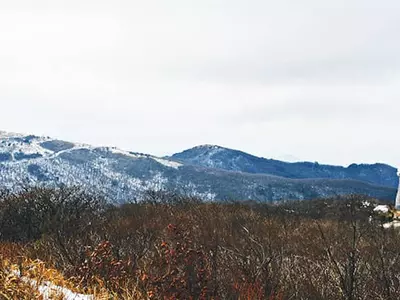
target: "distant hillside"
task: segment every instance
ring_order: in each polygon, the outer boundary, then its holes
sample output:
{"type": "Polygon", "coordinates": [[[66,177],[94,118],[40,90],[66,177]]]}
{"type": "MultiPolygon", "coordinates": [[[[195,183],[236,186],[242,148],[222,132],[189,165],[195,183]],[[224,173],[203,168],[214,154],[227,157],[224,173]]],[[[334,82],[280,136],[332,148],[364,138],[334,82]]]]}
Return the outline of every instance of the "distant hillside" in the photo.
{"type": "MultiPolygon", "coordinates": [[[[0,132],[0,189],[19,190],[26,186],[42,185],[51,187],[63,185],[68,186],[82,186],[89,191],[103,194],[110,202],[119,203],[140,199],[147,190],[167,190],[196,196],[209,200],[243,200],[278,201],[284,199],[307,199],[356,193],[384,199],[394,199],[396,189],[388,185],[384,186],[355,180],[320,178],[307,178],[299,179],[267,174],[255,174],[257,170],[234,167],[230,170],[225,166],[217,163],[205,167],[188,159],[180,159],[181,155],[176,155],[171,158],[159,158],[151,155],[126,151],[112,147],[97,147],[30,135],[13,134],[0,132]]],[[[232,158],[232,166],[239,166],[240,159],[232,158]]],[[[231,152],[222,148],[216,148],[209,151],[231,152]]],[[[376,177],[383,176],[377,169],[376,177]]],[[[229,166],[229,157],[225,157],[225,161],[229,166]]]]}
{"type": "Polygon", "coordinates": [[[333,179],[349,179],[363,181],[368,183],[396,188],[398,185],[398,180],[396,168],[383,164],[375,164],[371,165],[363,164],[353,164],[348,167],[326,165],[308,162],[301,162],[291,163],[270,159],[263,158],[254,156],[241,151],[229,149],[212,145],[204,145],[195,147],[173,155],[169,158],[189,164],[234,171],[257,174],[267,174],[294,179],[318,178],[333,179]]]}

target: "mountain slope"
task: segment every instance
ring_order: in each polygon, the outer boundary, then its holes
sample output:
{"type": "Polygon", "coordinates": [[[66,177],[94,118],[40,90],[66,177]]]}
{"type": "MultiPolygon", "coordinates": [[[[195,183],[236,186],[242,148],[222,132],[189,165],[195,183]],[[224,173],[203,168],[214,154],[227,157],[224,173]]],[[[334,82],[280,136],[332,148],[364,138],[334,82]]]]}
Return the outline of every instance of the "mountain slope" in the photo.
{"type": "Polygon", "coordinates": [[[346,168],[340,166],[322,165],[317,163],[303,162],[290,163],[276,160],[258,157],[239,151],[212,145],[205,145],[195,147],[173,155],[169,158],[189,164],[207,167],[218,168],[226,170],[258,174],[267,174],[294,179],[318,178],[335,179],[347,179],[364,181],[372,184],[386,186],[394,188],[398,186],[398,181],[397,170],[389,165],[381,164],[368,165],[364,164],[359,165],[353,164],[346,168]]]}
{"type": "Polygon", "coordinates": [[[21,189],[25,186],[42,185],[46,186],[73,185],[83,186],[89,191],[100,193],[110,201],[118,203],[140,199],[143,193],[148,190],[158,190],[165,189],[197,196],[210,200],[247,200],[274,201],[284,199],[305,199],[355,193],[365,194],[384,199],[394,199],[396,189],[374,185],[359,181],[347,180],[313,179],[290,179],[277,176],[229,171],[216,168],[203,167],[181,162],[166,158],[161,158],[150,155],[125,151],[110,147],[95,147],[88,145],[56,140],[47,137],[27,136],[0,132],[0,188],[15,190],[21,189]]]}
{"type": "Polygon", "coordinates": [[[83,186],[91,191],[101,193],[115,202],[122,202],[135,199],[140,193],[149,189],[159,189],[164,183],[166,179],[160,175],[170,169],[180,168],[181,164],[172,161],[143,154],[124,151],[110,147],[93,147],[89,145],[78,144],[42,137],[4,133],[0,133],[0,187],[14,190],[26,186],[39,184],[48,186],[67,185],[76,185],[83,186]]]}

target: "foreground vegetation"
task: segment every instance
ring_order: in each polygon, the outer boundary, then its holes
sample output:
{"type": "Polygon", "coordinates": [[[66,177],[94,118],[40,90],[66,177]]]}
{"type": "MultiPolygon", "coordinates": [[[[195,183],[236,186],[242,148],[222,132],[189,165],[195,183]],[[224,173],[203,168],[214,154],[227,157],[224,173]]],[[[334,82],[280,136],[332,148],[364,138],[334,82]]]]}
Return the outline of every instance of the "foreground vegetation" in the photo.
{"type": "Polygon", "coordinates": [[[204,203],[195,199],[164,193],[149,192],[143,202],[114,206],[108,205],[98,198],[76,189],[32,189],[16,195],[4,192],[0,198],[0,299],[35,299],[39,297],[38,284],[49,281],[77,292],[95,295],[96,299],[337,299],[400,299],[400,236],[394,229],[384,230],[379,224],[380,220],[369,220],[372,200],[357,196],[335,199],[285,203],[279,206],[256,203],[204,203]],[[34,280],[35,284],[25,278],[34,280]]]}

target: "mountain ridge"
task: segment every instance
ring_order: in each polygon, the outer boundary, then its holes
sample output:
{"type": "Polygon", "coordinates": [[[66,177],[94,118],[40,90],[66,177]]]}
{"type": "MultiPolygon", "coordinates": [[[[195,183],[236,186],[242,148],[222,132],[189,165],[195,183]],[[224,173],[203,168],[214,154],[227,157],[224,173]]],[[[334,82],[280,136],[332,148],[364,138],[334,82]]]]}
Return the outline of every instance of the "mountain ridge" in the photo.
{"type": "MultiPolygon", "coordinates": [[[[322,178],[287,178],[273,174],[251,173],[191,163],[171,157],[161,157],[119,149],[115,147],[98,147],[32,135],[24,135],[0,132],[0,188],[15,190],[22,186],[42,185],[46,186],[73,185],[81,186],[89,191],[101,194],[111,202],[123,203],[140,199],[147,190],[167,190],[188,194],[208,200],[242,200],[279,201],[285,199],[308,199],[355,193],[364,194],[383,199],[392,199],[397,191],[393,187],[354,180],[322,178]]],[[[223,152],[228,148],[212,145],[196,149],[223,152]]]]}
{"type": "Polygon", "coordinates": [[[294,179],[319,178],[344,179],[351,179],[365,181],[374,184],[392,187],[398,187],[398,182],[397,169],[387,164],[380,163],[368,164],[351,164],[347,167],[335,165],[322,164],[309,162],[287,162],[255,156],[242,151],[214,145],[199,145],[168,157],[168,158],[194,165],[198,165],[248,173],[269,174],[294,179]]]}

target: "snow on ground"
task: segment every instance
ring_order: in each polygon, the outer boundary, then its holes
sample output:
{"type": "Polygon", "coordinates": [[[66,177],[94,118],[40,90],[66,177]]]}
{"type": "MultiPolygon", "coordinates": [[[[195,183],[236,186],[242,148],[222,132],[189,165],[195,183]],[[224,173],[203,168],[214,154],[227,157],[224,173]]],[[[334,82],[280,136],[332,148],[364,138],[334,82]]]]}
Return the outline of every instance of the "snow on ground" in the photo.
{"type": "Polygon", "coordinates": [[[93,295],[87,295],[76,293],[66,288],[58,286],[48,281],[44,282],[39,285],[36,280],[25,277],[21,277],[20,272],[14,269],[14,270],[10,271],[17,276],[21,278],[22,281],[29,283],[32,287],[36,287],[39,292],[43,297],[42,300],[49,300],[54,299],[55,295],[63,297],[62,300],[93,300],[95,299],[93,295]]]}
{"type": "Polygon", "coordinates": [[[382,227],[386,229],[393,228],[399,228],[400,226],[400,221],[398,221],[396,220],[391,222],[385,223],[381,226],[384,226],[382,227]]]}
{"type": "Polygon", "coordinates": [[[177,162],[163,159],[154,157],[152,157],[152,159],[165,166],[170,167],[176,169],[177,169],[183,165],[177,162]]]}
{"type": "Polygon", "coordinates": [[[2,143],[1,147],[3,152],[8,152],[12,154],[17,153],[22,153],[27,155],[32,154],[39,154],[45,156],[53,153],[53,152],[44,148],[40,146],[40,142],[41,143],[48,140],[47,138],[41,138],[37,137],[33,138],[30,142],[26,142],[21,140],[24,136],[11,133],[0,132],[0,139],[2,139],[2,143]]]}
{"type": "MultiPolygon", "coordinates": [[[[94,296],[90,295],[86,295],[75,293],[68,289],[63,287],[57,286],[49,282],[44,282],[38,287],[39,293],[43,296],[43,300],[47,300],[53,299],[51,295],[62,295],[64,300],[94,300],[94,296]]],[[[35,283],[31,281],[32,285],[33,284],[35,283]]]]}
{"type": "Polygon", "coordinates": [[[132,153],[128,151],[123,150],[113,147],[107,147],[106,149],[112,153],[115,154],[119,154],[133,158],[137,159],[138,158],[146,158],[146,156],[144,155],[139,154],[135,153],[132,153]]]}
{"type": "Polygon", "coordinates": [[[371,202],[367,201],[363,201],[362,203],[363,207],[369,207],[373,204],[371,202]]]}
{"type": "Polygon", "coordinates": [[[389,206],[385,205],[379,205],[375,207],[373,211],[375,212],[384,213],[388,213],[389,211],[389,206]]]}
{"type": "Polygon", "coordinates": [[[156,157],[143,155],[138,153],[134,153],[126,151],[114,147],[110,147],[106,149],[114,154],[118,154],[126,156],[137,159],[140,158],[151,158],[157,162],[165,166],[172,168],[177,169],[183,165],[177,162],[164,159],[156,157]]]}

